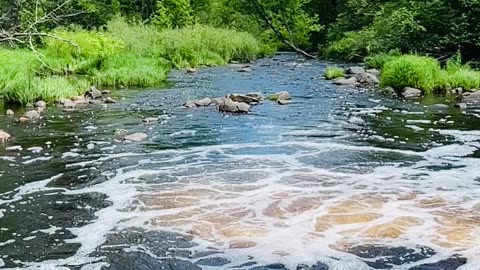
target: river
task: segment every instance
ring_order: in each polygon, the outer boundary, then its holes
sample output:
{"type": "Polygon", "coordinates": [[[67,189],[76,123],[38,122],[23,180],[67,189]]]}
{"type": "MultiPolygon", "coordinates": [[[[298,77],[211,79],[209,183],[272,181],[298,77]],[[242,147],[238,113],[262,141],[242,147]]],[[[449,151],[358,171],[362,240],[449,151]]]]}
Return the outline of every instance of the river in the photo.
{"type": "Polygon", "coordinates": [[[113,93],[120,102],[105,108],[91,108],[72,113],[63,113],[60,108],[49,108],[40,122],[24,125],[6,116],[0,116],[0,127],[12,134],[13,139],[0,147],[0,265],[4,268],[51,269],[176,269],[349,269],[480,270],[480,109],[444,109],[431,105],[451,102],[443,98],[432,98],[416,102],[396,100],[371,91],[335,86],[321,77],[328,62],[301,61],[293,54],[278,54],[272,58],[259,60],[251,73],[241,73],[230,67],[204,68],[195,76],[173,72],[168,84],[160,89],[121,90],[113,93]],[[220,114],[214,107],[189,109],[179,106],[187,100],[208,97],[219,97],[229,93],[261,92],[265,94],[288,90],[293,97],[291,104],[281,106],[265,100],[247,115],[220,114]],[[127,143],[114,141],[114,132],[119,129],[147,133],[149,137],[145,142],[127,143]],[[146,117],[160,117],[159,123],[142,123],[146,117]]]}

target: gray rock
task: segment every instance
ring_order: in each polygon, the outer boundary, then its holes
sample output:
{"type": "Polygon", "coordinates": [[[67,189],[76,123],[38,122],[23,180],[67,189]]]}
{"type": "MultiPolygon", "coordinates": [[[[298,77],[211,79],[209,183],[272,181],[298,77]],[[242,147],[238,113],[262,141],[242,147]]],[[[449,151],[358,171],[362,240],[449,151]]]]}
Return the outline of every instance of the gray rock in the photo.
{"type": "Polygon", "coordinates": [[[148,137],[148,135],[144,133],[135,133],[128,135],[124,137],[124,140],[135,142],[139,142],[147,139],[148,137]]]}
{"type": "Polygon", "coordinates": [[[76,112],[78,110],[74,108],[63,108],[62,111],[68,113],[76,112]]]}
{"type": "Polygon", "coordinates": [[[380,82],[376,76],[372,74],[368,73],[364,73],[362,74],[356,75],[358,81],[363,84],[372,85],[376,85],[380,83],[380,82]]]}
{"type": "Polygon", "coordinates": [[[386,94],[393,95],[397,94],[396,93],[395,90],[391,87],[386,87],[381,90],[381,91],[386,94]]]}
{"type": "Polygon", "coordinates": [[[284,91],[277,93],[278,97],[277,101],[280,100],[290,100],[291,98],[290,94],[288,93],[290,92],[284,91]]]}
{"type": "Polygon", "coordinates": [[[19,118],[19,121],[22,123],[27,123],[31,120],[27,117],[23,116],[19,118]]]}
{"type": "Polygon", "coordinates": [[[47,105],[45,101],[37,101],[34,105],[35,107],[40,108],[45,108],[47,105]]]}
{"type": "Polygon", "coordinates": [[[351,77],[347,79],[343,78],[341,78],[334,80],[334,83],[338,85],[353,85],[357,84],[357,78],[355,77],[351,77]]]}
{"type": "Polygon", "coordinates": [[[251,107],[249,104],[241,102],[235,102],[228,98],[226,98],[222,100],[222,101],[219,105],[219,111],[223,112],[236,113],[247,113],[250,111],[251,107]]]}
{"type": "Polygon", "coordinates": [[[85,93],[85,96],[92,99],[100,99],[102,96],[102,92],[98,90],[95,86],[92,86],[90,90],[85,93]]]}
{"type": "Polygon", "coordinates": [[[417,98],[422,96],[423,94],[424,93],[420,90],[415,88],[408,87],[405,87],[402,92],[403,97],[406,98],[417,98]]]}
{"type": "Polygon", "coordinates": [[[9,116],[14,116],[14,112],[12,110],[8,109],[6,112],[6,115],[9,116]]]}
{"type": "Polygon", "coordinates": [[[466,110],[468,106],[467,105],[466,103],[459,103],[457,104],[453,107],[461,109],[462,110],[466,110]]]}
{"type": "Polygon", "coordinates": [[[0,142],[4,142],[10,139],[11,137],[11,135],[3,130],[0,129],[0,142]]]}
{"type": "Polygon", "coordinates": [[[469,95],[465,95],[466,93],[464,95],[464,102],[468,104],[469,103],[480,103],[480,91],[475,91],[477,92],[469,93],[467,94],[469,95]]]}
{"type": "Polygon", "coordinates": [[[380,71],[376,69],[368,69],[366,72],[377,77],[381,75],[381,71],[380,71]]]}
{"type": "Polygon", "coordinates": [[[33,110],[29,110],[31,111],[27,111],[24,116],[28,118],[30,120],[36,120],[40,119],[40,115],[37,111],[33,110]]]}
{"type": "Polygon", "coordinates": [[[116,102],[113,98],[109,97],[106,97],[104,100],[105,103],[110,104],[116,103],[116,102]]]}
{"type": "Polygon", "coordinates": [[[286,105],[290,103],[290,101],[288,100],[283,100],[279,99],[278,101],[277,99],[277,103],[280,105],[286,105]]]}
{"type": "Polygon", "coordinates": [[[25,106],[25,107],[30,109],[35,107],[30,103],[27,103],[25,106]]]}
{"type": "Polygon", "coordinates": [[[354,75],[366,73],[365,69],[363,67],[355,66],[354,67],[350,67],[346,69],[346,74],[349,74],[354,75]]]}
{"type": "Polygon", "coordinates": [[[62,103],[64,109],[73,108],[77,107],[76,106],[76,102],[75,104],[72,100],[69,99],[67,99],[63,101],[63,105],[62,103]]]}
{"type": "Polygon", "coordinates": [[[212,100],[209,98],[203,98],[205,99],[195,100],[189,101],[184,104],[185,107],[190,108],[198,107],[209,106],[212,104],[212,100]]]}
{"type": "Polygon", "coordinates": [[[143,119],[143,122],[148,123],[158,122],[159,120],[159,118],[153,117],[150,117],[143,119]]]}
{"type": "Polygon", "coordinates": [[[454,93],[458,95],[462,95],[464,92],[462,87],[459,87],[454,89],[454,93]]]}
{"type": "Polygon", "coordinates": [[[76,105],[74,106],[85,106],[89,104],[89,100],[87,100],[84,98],[80,99],[76,99],[72,102],[76,105]]]}
{"type": "Polygon", "coordinates": [[[260,102],[260,99],[256,97],[240,94],[232,94],[228,96],[232,101],[237,102],[241,102],[249,104],[256,104],[260,102]]]}
{"type": "Polygon", "coordinates": [[[127,130],[123,129],[118,129],[115,131],[114,138],[117,140],[125,140],[123,139],[127,136],[128,132],[127,130]]]}

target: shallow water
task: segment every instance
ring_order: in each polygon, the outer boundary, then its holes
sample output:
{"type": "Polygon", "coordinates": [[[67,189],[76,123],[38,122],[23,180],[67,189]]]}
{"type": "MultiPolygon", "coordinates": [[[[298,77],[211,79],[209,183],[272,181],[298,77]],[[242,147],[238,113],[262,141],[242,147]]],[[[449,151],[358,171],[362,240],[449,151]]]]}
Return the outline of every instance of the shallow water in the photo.
{"type": "Polygon", "coordinates": [[[171,84],[162,89],[132,90],[114,93],[122,102],[106,108],[89,109],[71,114],[63,114],[56,108],[49,109],[39,124],[20,125],[10,118],[0,116],[0,126],[14,136],[0,151],[0,264],[6,268],[65,269],[480,269],[480,151],[479,110],[473,107],[467,111],[435,109],[432,104],[450,102],[442,98],[412,102],[399,101],[368,91],[336,87],[320,78],[328,63],[297,60],[295,55],[285,54],[258,61],[252,74],[239,73],[228,67],[202,69],[198,75],[172,74],[171,84]],[[224,115],[211,108],[186,109],[177,106],[190,99],[222,96],[228,93],[261,92],[265,94],[288,90],[295,100],[284,107],[265,100],[248,115],[224,115]],[[114,141],[114,131],[119,128],[150,134],[147,142],[127,144],[114,141]],[[161,115],[160,123],[144,124],[142,118],[161,115]]]}

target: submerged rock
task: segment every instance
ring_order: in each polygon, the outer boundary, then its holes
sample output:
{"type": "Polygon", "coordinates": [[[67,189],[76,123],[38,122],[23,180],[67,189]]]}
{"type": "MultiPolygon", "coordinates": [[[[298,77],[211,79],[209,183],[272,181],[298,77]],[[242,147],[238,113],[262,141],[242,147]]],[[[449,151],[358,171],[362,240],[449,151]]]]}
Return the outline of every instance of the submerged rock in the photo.
{"type": "Polygon", "coordinates": [[[188,107],[186,108],[202,107],[210,106],[212,104],[212,100],[209,98],[203,98],[205,99],[195,100],[189,101],[184,104],[183,106],[188,107]]]}
{"type": "Polygon", "coordinates": [[[366,73],[365,69],[363,67],[355,66],[354,67],[350,67],[346,69],[346,74],[356,75],[358,74],[362,74],[366,73]]]}
{"type": "Polygon", "coordinates": [[[6,112],[6,115],[9,116],[14,116],[14,112],[12,110],[8,109],[6,112]]]}
{"type": "Polygon", "coordinates": [[[45,108],[47,105],[45,101],[37,101],[34,105],[35,107],[40,108],[45,108]]]}
{"type": "Polygon", "coordinates": [[[357,78],[355,77],[351,77],[347,79],[345,78],[341,78],[334,80],[334,83],[338,85],[353,85],[357,84],[357,78]]]}
{"type": "Polygon", "coordinates": [[[464,110],[466,110],[468,106],[467,105],[466,103],[458,103],[453,107],[458,108],[464,110]]]}
{"type": "Polygon", "coordinates": [[[465,93],[463,98],[465,103],[480,103],[480,90],[472,93],[465,93]]]}
{"type": "Polygon", "coordinates": [[[4,142],[10,139],[11,137],[11,135],[3,130],[1,128],[0,130],[0,142],[4,142]]]}
{"type": "Polygon", "coordinates": [[[405,87],[402,92],[402,96],[405,98],[417,98],[422,96],[423,94],[424,93],[420,90],[415,88],[409,87],[405,87]]]}
{"type": "Polygon", "coordinates": [[[38,112],[34,110],[29,110],[31,111],[27,111],[24,116],[30,120],[36,120],[40,119],[40,116],[39,112],[38,112]]]}
{"type": "Polygon", "coordinates": [[[148,137],[149,136],[145,133],[135,133],[128,135],[124,137],[124,140],[135,142],[139,142],[147,139],[148,137]]]}
{"type": "Polygon", "coordinates": [[[251,107],[249,104],[241,102],[236,102],[232,100],[229,98],[225,98],[220,102],[219,107],[219,111],[223,112],[236,113],[247,113],[250,111],[251,107]]]}
{"type": "Polygon", "coordinates": [[[85,97],[87,97],[93,99],[98,99],[102,97],[102,92],[98,90],[95,86],[92,86],[90,90],[85,93],[85,97]]]}
{"type": "Polygon", "coordinates": [[[239,69],[236,71],[243,73],[249,73],[253,72],[253,69],[250,67],[244,67],[239,69]]]}

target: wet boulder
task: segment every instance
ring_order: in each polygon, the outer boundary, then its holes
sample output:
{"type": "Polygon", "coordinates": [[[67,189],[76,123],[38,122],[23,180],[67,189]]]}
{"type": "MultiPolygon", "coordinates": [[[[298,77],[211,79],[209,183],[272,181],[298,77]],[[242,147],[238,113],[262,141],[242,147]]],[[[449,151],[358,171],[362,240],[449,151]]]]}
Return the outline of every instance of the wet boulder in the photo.
{"type": "Polygon", "coordinates": [[[418,98],[422,96],[423,94],[424,93],[420,90],[415,88],[409,87],[405,87],[402,92],[402,96],[405,98],[418,98]]]}
{"type": "Polygon", "coordinates": [[[186,108],[203,107],[209,106],[212,104],[212,100],[209,98],[203,98],[205,99],[194,100],[186,102],[183,106],[188,107],[186,108]]]}
{"type": "Polygon", "coordinates": [[[126,135],[124,138],[124,140],[128,141],[137,142],[143,141],[147,139],[148,137],[149,136],[145,133],[132,133],[134,134],[126,135]]]}
{"type": "Polygon", "coordinates": [[[219,111],[223,112],[234,113],[247,113],[250,111],[251,107],[249,104],[241,102],[236,102],[232,100],[229,98],[225,98],[220,102],[219,107],[219,111]]]}
{"type": "Polygon", "coordinates": [[[453,107],[458,108],[462,110],[466,110],[468,106],[467,105],[466,103],[458,103],[453,107]]]}
{"type": "Polygon", "coordinates": [[[38,101],[33,105],[37,108],[46,108],[47,106],[46,102],[44,101],[38,101]]]}
{"type": "Polygon", "coordinates": [[[264,98],[262,94],[263,93],[255,92],[250,92],[252,93],[248,93],[247,96],[258,100],[258,101],[262,101],[264,98]]]}
{"type": "Polygon", "coordinates": [[[358,82],[356,77],[351,77],[347,79],[345,78],[341,78],[334,80],[334,83],[338,85],[356,85],[358,82]]]}
{"type": "Polygon", "coordinates": [[[243,73],[249,73],[253,72],[253,69],[250,67],[244,67],[239,69],[236,71],[243,73]]]}
{"type": "Polygon", "coordinates": [[[193,74],[191,75],[196,74],[198,73],[198,70],[193,68],[187,68],[186,70],[185,68],[185,72],[188,74],[193,74]]]}
{"type": "Polygon", "coordinates": [[[354,67],[350,67],[346,69],[346,74],[355,75],[362,74],[366,73],[365,69],[363,67],[355,66],[354,67]]]}
{"type": "Polygon", "coordinates": [[[377,77],[381,75],[381,71],[376,69],[370,69],[366,70],[367,73],[373,75],[377,77]]]}
{"type": "Polygon", "coordinates": [[[469,103],[480,103],[480,90],[472,93],[467,93],[463,94],[463,98],[464,102],[468,104],[469,103]]]}
{"type": "Polygon", "coordinates": [[[93,99],[99,99],[103,96],[101,91],[100,91],[94,86],[92,86],[89,91],[88,90],[85,94],[85,97],[93,99]]]}
{"type": "Polygon", "coordinates": [[[33,121],[41,119],[40,118],[40,113],[34,110],[29,110],[31,111],[27,111],[24,115],[24,117],[28,118],[28,119],[33,121]]]}
{"type": "Polygon", "coordinates": [[[271,101],[287,100],[291,100],[291,96],[290,96],[289,92],[285,91],[280,91],[282,92],[278,92],[269,96],[268,99],[273,100],[271,101]]]}
{"type": "Polygon", "coordinates": [[[0,130],[0,142],[4,142],[10,139],[11,137],[11,135],[3,130],[1,128],[0,130]]]}
{"type": "Polygon", "coordinates": [[[12,110],[8,109],[6,112],[6,115],[9,116],[14,116],[14,112],[12,110]]]}
{"type": "Polygon", "coordinates": [[[117,103],[115,99],[114,101],[114,99],[110,97],[106,97],[104,100],[104,103],[110,104],[117,103]]]}
{"type": "Polygon", "coordinates": [[[116,131],[115,129],[114,138],[117,140],[125,140],[123,139],[127,136],[128,132],[128,131],[124,129],[117,129],[116,131]]]}
{"type": "Polygon", "coordinates": [[[373,85],[377,85],[380,83],[379,79],[375,75],[368,73],[364,73],[356,75],[358,82],[362,83],[360,84],[373,85]]]}

